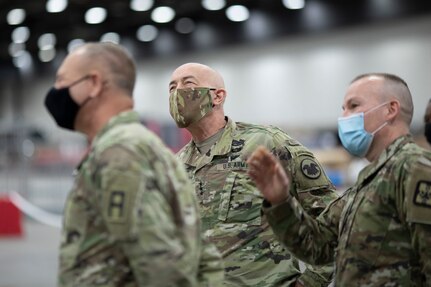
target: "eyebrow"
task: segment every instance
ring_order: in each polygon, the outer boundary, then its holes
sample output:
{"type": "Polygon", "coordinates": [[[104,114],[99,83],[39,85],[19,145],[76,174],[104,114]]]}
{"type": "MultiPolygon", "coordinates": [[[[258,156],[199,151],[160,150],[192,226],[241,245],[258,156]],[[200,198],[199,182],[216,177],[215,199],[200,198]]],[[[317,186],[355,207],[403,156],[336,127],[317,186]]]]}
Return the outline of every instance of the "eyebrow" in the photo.
{"type": "MultiPolygon", "coordinates": [[[[180,81],[184,81],[188,79],[192,79],[197,80],[197,78],[191,75],[187,75],[189,76],[185,76],[181,78],[180,77],[180,81]]],[[[170,82],[169,85],[170,87],[173,83],[174,84],[178,82],[174,80],[170,82]]]]}
{"type": "Polygon", "coordinates": [[[349,107],[351,104],[351,102],[355,99],[350,98],[346,103],[346,105],[343,104],[341,107],[343,111],[347,108],[345,107],[349,107]]]}

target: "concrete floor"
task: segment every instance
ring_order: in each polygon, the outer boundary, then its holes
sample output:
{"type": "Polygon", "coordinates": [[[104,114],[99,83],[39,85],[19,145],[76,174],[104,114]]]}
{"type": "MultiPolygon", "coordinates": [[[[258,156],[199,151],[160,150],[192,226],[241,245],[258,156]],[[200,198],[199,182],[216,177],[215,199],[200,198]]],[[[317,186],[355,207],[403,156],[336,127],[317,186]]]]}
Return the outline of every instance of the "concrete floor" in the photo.
{"type": "Polygon", "coordinates": [[[23,235],[20,237],[0,237],[0,287],[52,287],[56,286],[57,269],[58,259],[58,250],[60,239],[60,229],[48,226],[29,220],[23,220],[23,235]]]}
{"type": "MultiPolygon", "coordinates": [[[[23,235],[20,237],[0,237],[0,287],[55,287],[57,274],[58,262],[58,251],[60,240],[60,229],[45,225],[26,218],[23,223],[23,235]]],[[[300,262],[302,272],[305,266],[300,262]]]]}

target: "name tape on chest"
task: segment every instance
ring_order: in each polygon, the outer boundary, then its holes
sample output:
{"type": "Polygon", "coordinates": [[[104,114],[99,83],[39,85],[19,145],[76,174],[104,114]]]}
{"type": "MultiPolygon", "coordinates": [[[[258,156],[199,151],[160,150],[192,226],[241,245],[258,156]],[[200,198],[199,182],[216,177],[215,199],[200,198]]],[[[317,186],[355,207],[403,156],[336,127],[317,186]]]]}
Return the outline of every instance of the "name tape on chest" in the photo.
{"type": "Polygon", "coordinates": [[[221,164],[217,164],[216,167],[217,170],[244,170],[248,168],[248,164],[244,161],[240,161],[236,162],[229,162],[221,164]]]}

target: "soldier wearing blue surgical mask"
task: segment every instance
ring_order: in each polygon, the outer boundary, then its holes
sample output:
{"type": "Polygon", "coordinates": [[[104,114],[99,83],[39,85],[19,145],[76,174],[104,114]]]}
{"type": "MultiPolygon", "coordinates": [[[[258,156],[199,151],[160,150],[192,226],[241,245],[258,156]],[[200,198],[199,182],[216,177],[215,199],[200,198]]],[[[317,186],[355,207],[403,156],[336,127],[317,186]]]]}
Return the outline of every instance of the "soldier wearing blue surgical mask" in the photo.
{"type": "Polygon", "coordinates": [[[311,217],[298,203],[289,191],[293,185],[282,168],[279,161],[263,147],[258,149],[248,158],[249,173],[265,198],[263,211],[276,235],[294,255],[310,264],[324,264],[336,260],[335,286],[431,286],[431,153],[416,144],[409,132],[413,111],[412,97],[406,82],[396,75],[380,73],[360,75],[352,81],[344,98],[342,117],[338,120],[339,136],[344,146],[351,154],[365,158],[371,163],[361,171],[355,184],[330,204],[316,219],[311,217]]]}
{"type": "Polygon", "coordinates": [[[413,106],[410,94],[405,85],[401,85],[391,81],[381,82],[381,77],[371,75],[368,79],[368,84],[364,85],[360,79],[354,80],[350,86],[345,97],[343,107],[343,116],[338,119],[338,131],[341,142],[348,152],[355,156],[364,157],[371,161],[394,139],[392,135],[395,128],[398,134],[408,134],[409,130],[406,122],[410,124],[413,112],[413,106]],[[384,128],[389,124],[390,128],[384,128]]]}

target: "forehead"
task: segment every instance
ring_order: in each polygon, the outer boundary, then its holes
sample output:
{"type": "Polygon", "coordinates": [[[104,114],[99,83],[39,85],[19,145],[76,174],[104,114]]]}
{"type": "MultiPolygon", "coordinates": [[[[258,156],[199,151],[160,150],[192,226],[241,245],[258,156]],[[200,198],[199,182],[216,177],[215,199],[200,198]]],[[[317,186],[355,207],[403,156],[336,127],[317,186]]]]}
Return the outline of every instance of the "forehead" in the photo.
{"type": "Polygon", "coordinates": [[[367,77],[356,81],[349,86],[347,90],[346,94],[344,98],[344,104],[350,101],[355,100],[365,101],[371,103],[378,102],[381,91],[382,85],[383,80],[378,77],[370,76],[372,77],[367,77]]]}
{"type": "Polygon", "coordinates": [[[186,77],[192,77],[196,79],[198,79],[202,78],[202,75],[203,71],[196,66],[192,65],[185,65],[176,69],[173,73],[171,77],[171,80],[179,80],[186,77]]]}
{"type": "Polygon", "coordinates": [[[72,52],[66,57],[59,68],[57,72],[57,77],[62,76],[66,74],[72,74],[79,71],[79,69],[81,66],[81,62],[82,60],[80,56],[81,53],[77,52],[72,52]]]}

